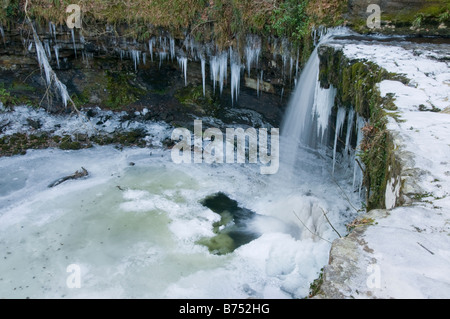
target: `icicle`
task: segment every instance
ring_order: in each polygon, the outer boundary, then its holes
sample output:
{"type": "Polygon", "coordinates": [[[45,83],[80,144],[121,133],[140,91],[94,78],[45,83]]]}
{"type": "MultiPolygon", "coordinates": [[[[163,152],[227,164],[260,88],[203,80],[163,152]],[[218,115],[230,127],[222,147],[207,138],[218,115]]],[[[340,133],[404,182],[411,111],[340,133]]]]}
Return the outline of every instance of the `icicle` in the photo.
{"type": "Polygon", "coordinates": [[[211,76],[213,83],[213,89],[215,93],[216,84],[217,80],[219,83],[220,93],[222,94],[224,84],[224,80],[225,82],[227,78],[227,69],[228,57],[227,52],[223,52],[218,56],[212,56],[210,59],[210,66],[211,76]]]}
{"type": "Polygon", "coordinates": [[[240,78],[241,66],[239,62],[232,61],[231,66],[231,92],[232,104],[234,104],[234,100],[236,100],[237,101],[239,93],[240,87],[240,78]]]}
{"type": "Polygon", "coordinates": [[[142,55],[143,64],[146,65],[146,52],[143,52],[142,55]]]}
{"type": "Polygon", "coordinates": [[[341,106],[338,110],[337,114],[335,131],[335,135],[333,153],[332,175],[334,175],[335,169],[336,160],[336,156],[338,137],[342,134],[343,126],[343,125],[345,121],[346,113],[346,109],[342,107],[341,106]]]}
{"type": "Polygon", "coordinates": [[[203,92],[203,96],[207,95],[206,94],[206,62],[202,56],[201,59],[201,64],[202,78],[203,92]]]}
{"type": "Polygon", "coordinates": [[[28,46],[28,51],[31,52],[33,46],[33,42],[30,42],[28,46]]]}
{"type": "Polygon", "coordinates": [[[248,75],[250,78],[250,73],[252,65],[255,64],[257,68],[258,64],[259,56],[261,52],[261,43],[260,39],[256,36],[250,36],[248,37],[247,38],[247,43],[245,49],[246,61],[247,65],[248,75]]]}
{"type": "Polygon", "coordinates": [[[45,75],[47,84],[49,87],[52,83],[52,79],[61,96],[64,106],[67,106],[67,103],[70,99],[66,86],[62,83],[61,83],[52,69],[49,63],[44,49],[41,42],[37,36],[34,30],[33,34],[35,42],[36,51],[39,65],[42,71],[43,67],[45,75]]]}
{"type": "Polygon", "coordinates": [[[149,51],[151,56],[151,60],[153,63],[153,47],[155,43],[155,39],[153,36],[149,41],[149,51]]]}
{"type": "Polygon", "coordinates": [[[52,48],[54,48],[55,56],[57,64],[58,69],[60,68],[59,55],[59,45],[56,45],[52,48]]]}
{"type": "MultiPolygon", "coordinates": [[[[363,176],[362,171],[357,162],[356,161],[356,153],[358,152],[355,152],[354,161],[354,169],[353,184],[353,188],[359,188],[360,191],[362,186],[363,180],[363,176]]],[[[363,134],[362,129],[366,123],[365,120],[361,116],[357,115],[357,119],[356,123],[357,127],[357,151],[360,147],[360,144],[363,138],[363,134]]]]}
{"type": "Polygon", "coordinates": [[[344,154],[348,154],[348,153],[350,146],[351,137],[352,133],[353,123],[355,112],[353,109],[354,108],[350,108],[347,121],[347,125],[346,140],[345,145],[344,154]]]}
{"type": "Polygon", "coordinates": [[[191,56],[195,56],[195,52],[196,46],[194,39],[195,38],[190,38],[190,45],[191,51],[190,49],[191,53],[191,56]]]}
{"type": "Polygon", "coordinates": [[[320,142],[323,143],[325,132],[328,128],[329,122],[329,118],[333,107],[336,94],[336,89],[332,86],[328,89],[320,88],[320,82],[316,79],[316,84],[314,96],[314,100],[312,116],[317,118],[317,136],[320,137],[320,142]]]}
{"type": "Polygon", "coordinates": [[[219,81],[220,89],[220,93],[222,94],[224,83],[227,79],[227,71],[228,57],[226,52],[225,52],[220,56],[219,61],[220,59],[219,64],[220,65],[219,72],[219,77],[220,83],[219,81]]]}
{"type": "Polygon", "coordinates": [[[170,55],[172,62],[175,57],[175,40],[172,38],[171,37],[169,41],[170,43],[170,55]]]}
{"type": "Polygon", "coordinates": [[[50,85],[51,81],[50,73],[51,69],[44,49],[41,42],[36,38],[35,37],[35,42],[36,52],[38,60],[39,65],[42,71],[43,68],[44,70],[47,85],[50,85]]]}
{"type": "Polygon", "coordinates": [[[49,25],[49,31],[51,37],[52,35],[56,43],[56,28],[55,24],[53,24],[50,20],[49,25]]]}
{"type": "Polygon", "coordinates": [[[186,87],[187,85],[187,65],[188,59],[185,57],[177,57],[177,59],[178,63],[181,68],[183,73],[184,73],[185,85],[186,87]]]}
{"type": "Polygon", "coordinates": [[[160,52],[159,53],[160,60],[159,67],[161,67],[162,63],[162,61],[167,59],[168,55],[168,53],[164,51],[160,52]]]}
{"type": "Polygon", "coordinates": [[[75,58],[77,58],[77,54],[76,47],[75,39],[74,28],[71,29],[71,34],[73,45],[74,52],[75,54],[75,58]]]}
{"type": "Polygon", "coordinates": [[[257,97],[259,97],[260,85],[260,79],[258,76],[257,81],[257,97]]]}
{"type": "Polygon", "coordinates": [[[48,58],[51,59],[51,51],[48,40],[44,40],[44,45],[48,58]]]}
{"type": "Polygon", "coordinates": [[[2,25],[0,23],[0,34],[2,37],[2,39],[5,46],[6,44],[6,40],[4,30],[2,25]]]}
{"type": "Polygon", "coordinates": [[[131,50],[131,56],[134,62],[134,67],[136,72],[137,70],[137,66],[139,65],[140,61],[140,53],[142,53],[138,50],[133,50],[135,49],[131,50]]]}
{"type": "Polygon", "coordinates": [[[292,56],[290,58],[290,62],[289,75],[289,79],[292,80],[292,74],[293,72],[294,60],[292,56]]]}

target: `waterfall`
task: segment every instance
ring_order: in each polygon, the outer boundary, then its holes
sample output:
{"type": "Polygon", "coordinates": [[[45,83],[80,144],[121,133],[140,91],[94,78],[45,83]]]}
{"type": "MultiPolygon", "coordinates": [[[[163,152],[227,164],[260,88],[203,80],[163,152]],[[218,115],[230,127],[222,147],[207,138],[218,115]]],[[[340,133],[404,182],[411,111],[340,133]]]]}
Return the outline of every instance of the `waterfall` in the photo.
{"type": "Polygon", "coordinates": [[[283,146],[282,150],[284,154],[282,154],[281,161],[292,167],[295,161],[300,141],[308,146],[311,135],[311,119],[313,116],[312,110],[314,105],[316,89],[318,81],[319,59],[316,47],[301,73],[300,78],[291,97],[289,104],[284,117],[281,129],[281,139],[283,146]]]}
{"type": "MultiPolygon", "coordinates": [[[[339,34],[346,33],[346,29],[338,28],[326,34],[322,34],[320,39],[301,73],[289,102],[283,121],[281,130],[282,156],[281,160],[291,172],[296,160],[298,151],[300,144],[309,147],[314,147],[324,142],[325,133],[328,129],[329,125],[329,119],[334,103],[336,92],[335,88],[331,87],[327,89],[320,87],[320,83],[318,79],[320,62],[318,54],[318,46],[325,43],[334,36],[339,34]]],[[[283,55],[283,70],[286,66],[288,57],[283,55]]],[[[282,43],[284,49],[288,43],[282,43]]],[[[341,127],[344,124],[339,123],[341,127]]],[[[344,121],[341,117],[340,120],[344,121]]]]}
{"type": "Polygon", "coordinates": [[[346,109],[342,107],[341,106],[338,110],[337,114],[335,130],[335,135],[333,151],[333,158],[332,173],[334,176],[336,160],[336,156],[338,137],[342,134],[343,126],[345,121],[346,113],[346,109]]]}

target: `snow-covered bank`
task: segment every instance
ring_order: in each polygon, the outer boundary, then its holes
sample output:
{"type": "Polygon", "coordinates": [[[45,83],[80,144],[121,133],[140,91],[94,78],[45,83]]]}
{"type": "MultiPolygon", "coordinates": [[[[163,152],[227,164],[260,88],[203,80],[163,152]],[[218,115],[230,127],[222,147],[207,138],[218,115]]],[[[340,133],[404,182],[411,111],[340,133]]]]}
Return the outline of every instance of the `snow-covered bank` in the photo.
{"type": "MultiPolygon", "coordinates": [[[[390,116],[388,127],[394,139],[397,154],[402,162],[401,180],[403,187],[403,193],[409,195],[405,205],[386,211],[373,211],[359,218],[365,224],[359,226],[347,237],[334,242],[330,255],[330,264],[324,268],[323,298],[450,298],[450,143],[450,116],[448,112],[450,105],[450,78],[449,55],[450,49],[448,45],[426,46],[415,46],[410,43],[373,44],[348,42],[332,44],[337,49],[341,49],[349,59],[364,59],[374,62],[388,71],[404,75],[412,81],[407,85],[394,81],[384,81],[379,84],[381,96],[393,94],[398,108],[395,112],[400,116],[400,121],[390,116]]],[[[391,200],[397,190],[388,187],[387,192],[391,200]]]]}

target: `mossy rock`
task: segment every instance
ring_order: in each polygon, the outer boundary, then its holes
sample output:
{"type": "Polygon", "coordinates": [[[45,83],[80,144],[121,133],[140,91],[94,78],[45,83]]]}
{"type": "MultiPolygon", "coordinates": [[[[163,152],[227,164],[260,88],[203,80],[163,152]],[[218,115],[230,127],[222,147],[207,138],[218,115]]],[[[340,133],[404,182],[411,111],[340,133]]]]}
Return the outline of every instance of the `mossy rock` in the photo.
{"type": "Polygon", "coordinates": [[[107,79],[107,87],[108,97],[106,103],[105,103],[107,107],[117,110],[129,105],[132,103],[137,101],[140,97],[146,93],[143,89],[139,88],[134,82],[135,78],[135,74],[129,74],[125,72],[117,72],[109,71],[106,73],[107,79]]]}
{"type": "Polygon", "coordinates": [[[66,140],[62,142],[61,142],[59,146],[60,149],[65,150],[80,150],[82,147],[81,143],[77,141],[66,140]]]}
{"type": "Polygon", "coordinates": [[[216,116],[218,111],[220,110],[220,105],[211,94],[212,93],[208,90],[205,91],[205,96],[203,93],[203,85],[196,86],[192,85],[189,85],[180,89],[175,93],[175,97],[182,105],[193,108],[196,112],[203,115],[216,116]]]}

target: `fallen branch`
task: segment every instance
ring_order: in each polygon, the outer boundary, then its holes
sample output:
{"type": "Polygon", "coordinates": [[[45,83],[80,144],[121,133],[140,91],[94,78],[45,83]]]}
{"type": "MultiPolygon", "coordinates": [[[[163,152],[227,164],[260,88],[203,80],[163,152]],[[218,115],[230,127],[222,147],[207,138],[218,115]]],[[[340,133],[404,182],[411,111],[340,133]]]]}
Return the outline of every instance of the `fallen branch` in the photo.
{"type": "Polygon", "coordinates": [[[52,188],[59,185],[68,180],[74,180],[79,179],[85,177],[89,175],[88,171],[84,168],[82,166],[81,170],[82,169],[81,171],[76,171],[74,174],[66,176],[57,180],[49,185],[49,186],[47,187],[52,188]]]}

